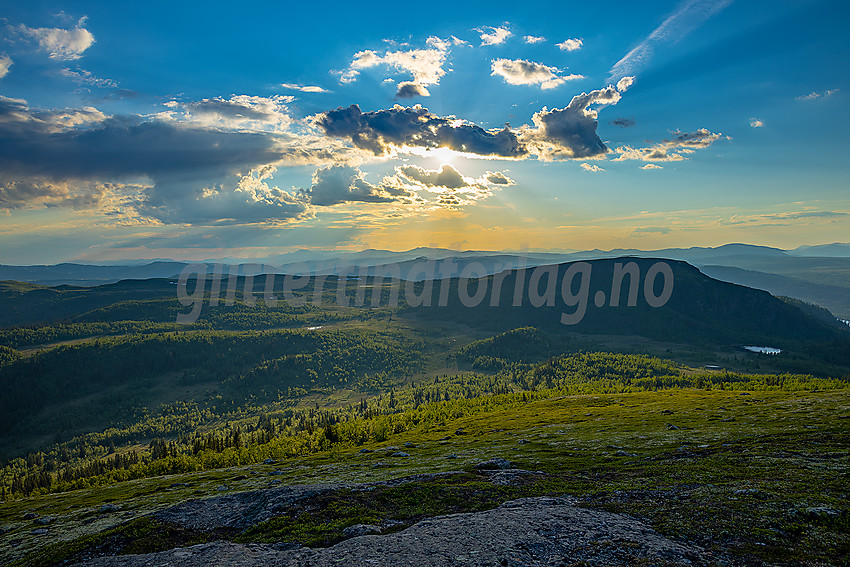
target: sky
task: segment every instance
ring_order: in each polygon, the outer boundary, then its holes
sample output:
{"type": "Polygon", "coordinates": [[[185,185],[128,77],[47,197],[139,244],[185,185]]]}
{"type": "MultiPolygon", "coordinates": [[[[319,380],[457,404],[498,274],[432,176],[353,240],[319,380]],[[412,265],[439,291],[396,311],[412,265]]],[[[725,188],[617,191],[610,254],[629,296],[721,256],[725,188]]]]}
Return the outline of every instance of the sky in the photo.
{"type": "Polygon", "coordinates": [[[404,250],[426,245],[465,250],[568,250],[708,246],[737,242],[786,248],[850,240],[850,162],[847,158],[850,102],[850,5],[841,1],[787,1],[703,0],[590,3],[586,2],[266,3],[256,5],[209,2],[34,2],[5,2],[0,13],[0,264],[26,264],[154,258],[197,260],[224,258],[267,259],[298,249],[359,250],[368,248],[404,250]]]}

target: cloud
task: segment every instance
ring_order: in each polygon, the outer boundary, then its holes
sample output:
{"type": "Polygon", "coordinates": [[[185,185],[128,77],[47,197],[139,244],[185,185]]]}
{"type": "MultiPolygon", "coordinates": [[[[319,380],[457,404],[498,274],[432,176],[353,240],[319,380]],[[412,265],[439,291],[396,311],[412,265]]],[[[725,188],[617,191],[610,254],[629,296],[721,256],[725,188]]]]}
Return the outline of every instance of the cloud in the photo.
{"type": "Polygon", "coordinates": [[[583,79],[582,75],[573,74],[566,76],[558,76],[559,69],[523,59],[512,60],[506,59],[495,59],[491,65],[492,71],[491,75],[501,76],[508,84],[517,85],[530,85],[539,84],[545,90],[557,87],[569,80],[583,79]]]}
{"type": "Polygon", "coordinates": [[[456,169],[450,165],[446,164],[438,170],[427,170],[416,165],[404,166],[399,167],[397,171],[407,179],[428,187],[442,187],[450,189],[456,189],[469,186],[470,185],[456,169]]]}
{"type": "MultiPolygon", "coordinates": [[[[399,72],[412,74],[412,80],[401,84],[404,85],[417,84],[422,88],[418,92],[428,92],[425,86],[430,85],[436,85],[446,72],[443,67],[445,63],[448,50],[448,42],[433,36],[426,41],[428,48],[403,51],[388,51],[382,55],[372,50],[366,50],[358,52],[354,55],[351,64],[341,75],[340,82],[347,83],[355,81],[362,70],[373,67],[385,65],[399,72]]],[[[401,85],[397,96],[401,97],[410,96],[413,91],[410,86],[405,86],[403,94],[401,85]]]]}
{"type": "Polygon", "coordinates": [[[110,185],[97,183],[64,181],[56,182],[43,177],[34,176],[23,179],[0,173],[0,210],[9,210],[38,207],[36,206],[65,207],[75,209],[87,209],[97,206],[110,185]]]}
{"type": "Polygon", "coordinates": [[[526,35],[523,39],[525,43],[530,44],[535,44],[539,43],[544,42],[546,38],[541,36],[536,36],[526,35]]]}
{"type": "Polygon", "coordinates": [[[672,231],[672,227],[653,227],[639,227],[634,229],[631,236],[642,236],[648,234],[668,234],[672,231]]]}
{"type": "Polygon", "coordinates": [[[437,170],[429,170],[416,165],[408,165],[395,167],[397,176],[426,187],[433,188],[460,189],[474,187],[480,188],[492,185],[510,186],[516,183],[502,172],[494,172],[488,171],[477,179],[464,176],[450,164],[444,164],[437,170]]]}
{"type": "Polygon", "coordinates": [[[75,70],[68,68],[64,68],[57,72],[61,77],[69,79],[79,84],[103,88],[117,88],[118,84],[114,80],[96,77],[90,71],[79,68],[75,70]]]}
{"type": "Polygon", "coordinates": [[[0,78],[4,77],[10,72],[10,68],[13,64],[13,60],[9,56],[3,55],[0,58],[0,78]]]}
{"type": "Polygon", "coordinates": [[[564,51],[568,51],[570,52],[578,50],[583,47],[583,40],[579,38],[572,38],[556,44],[557,47],[564,51]]]}
{"type": "Polygon", "coordinates": [[[675,132],[676,138],[666,139],[661,142],[645,148],[634,148],[630,146],[624,146],[617,148],[616,152],[620,154],[614,161],[637,160],[650,162],[681,161],[686,159],[682,154],[692,153],[696,149],[707,148],[724,135],[717,133],[713,133],[704,128],[690,133],[675,132]]]}
{"type": "Polygon", "coordinates": [[[632,118],[619,117],[609,122],[609,124],[623,128],[627,128],[635,126],[635,120],[632,118]]]}
{"type": "Polygon", "coordinates": [[[617,82],[616,87],[619,92],[623,93],[631,87],[634,83],[635,77],[631,76],[627,76],[622,78],[617,82]]]}
{"type": "Polygon", "coordinates": [[[663,169],[663,167],[652,163],[649,163],[639,168],[645,170],[654,170],[663,169]]]}
{"type": "Polygon", "coordinates": [[[592,172],[596,173],[599,172],[603,172],[606,170],[595,164],[581,163],[580,166],[582,169],[588,172],[592,172]]]}
{"type": "Polygon", "coordinates": [[[0,179],[5,207],[31,207],[45,204],[59,206],[96,206],[119,187],[130,185],[141,187],[138,196],[127,205],[133,214],[164,223],[230,224],[298,219],[310,214],[306,203],[264,182],[270,175],[269,165],[282,159],[275,140],[267,134],[199,127],[195,124],[134,116],[107,116],[94,108],[47,110],[29,108],[26,101],[0,97],[0,179]]]}
{"type": "Polygon", "coordinates": [[[761,120],[757,118],[754,117],[750,119],[749,123],[751,127],[756,128],[760,128],[765,126],[765,123],[761,120]]]}
{"type": "Polygon", "coordinates": [[[262,223],[297,220],[312,217],[312,212],[304,200],[276,186],[270,186],[267,181],[277,169],[273,164],[263,164],[249,169],[246,174],[212,171],[205,177],[203,172],[197,172],[196,177],[187,179],[169,174],[154,176],[156,185],[145,192],[136,208],[139,214],[169,224],[222,225],[262,223]]]}
{"type": "Polygon", "coordinates": [[[610,83],[616,81],[623,77],[636,74],[648,65],[656,48],[662,45],[676,43],[682,39],[692,31],[730,4],[733,0],[686,0],[651,33],[640,43],[615,64],[610,71],[609,78],[610,83]]]}
{"type": "Polygon", "coordinates": [[[507,158],[518,158],[527,155],[527,150],[515,133],[506,127],[500,130],[489,131],[459,119],[438,117],[419,105],[408,107],[397,105],[389,109],[363,113],[358,105],[352,105],[347,108],[342,107],[316,115],[312,120],[327,136],[347,139],[356,147],[370,152],[376,156],[386,156],[407,148],[436,148],[443,147],[464,153],[507,158]]]}
{"type": "Polygon", "coordinates": [[[475,31],[479,32],[481,40],[481,46],[497,45],[505,42],[513,34],[505,27],[496,27],[486,26],[481,28],[476,28],[475,31]]]}
{"type": "Polygon", "coordinates": [[[406,98],[425,97],[430,96],[430,92],[420,83],[409,81],[399,83],[396,95],[396,98],[406,98]]]}
{"type": "Polygon", "coordinates": [[[331,206],[348,202],[359,202],[382,203],[396,201],[399,193],[396,186],[394,191],[388,191],[386,187],[376,186],[367,182],[359,169],[353,167],[341,165],[333,165],[314,172],[311,187],[306,190],[301,190],[301,194],[310,200],[313,205],[320,206],[331,206]]]}
{"type": "Polygon", "coordinates": [[[85,23],[86,18],[82,18],[74,29],[48,28],[31,28],[22,24],[11,29],[19,35],[30,38],[37,42],[41,51],[46,52],[51,59],[60,60],[75,60],[81,58],[84,52],[95,43],[95,38],[88,30],[82,27],[85,23]]]}
{"type": "Polygon", "coordinates": [[[826,90],[822,92],[812,92],[806,95],[802,95],[794,98],[799,101],[810,101],[819,99],[823,98],[823,99],[831,97],[831,96],[836,93],[841,89],[832,89],[830,90],[826,90]]]}
{"type": "Polygon", "coordinates": [[[436,195],[437,203],[442,206],[453,208],[469,204],[492,195],[494,189],[514,185],[514,181],[502,173],[488,171],[479,178],[464,177],[459,171],[449,164],[444,164],[437,170],[429,170],[416,165],[409,165],[396,167],[396,178],[400,184],[412,184],[411,189],[423,190],[436,195]]]}
{"type": "MultiPolygon", "coordinates": [[[[40,110],[30,109],[26,100],[9,98],[0,95],[0,140],[4,140],[8,136],[18,136],[22,138],[31,133],[43,136],[67,132],[72,129],[84,129],[96,126],[107,120],[108,116],[93,107],[86,107],[75,109],[62,109],[40,110]]],[[[10,152],[23,149],[21,148],[9,148],[10,152]]]]}
{"type": "Polygon", "coordinates": [[[721,225],[786,226],[792,225],[792,221],[818,220],[827,221],[841,219],[848,217],[850,213],[843,211],[791,211],[750,215],[733,215],[727,219],[722,219],[718,221],[721,225]]]}
{"type": "Polygon", "coordinates": [[[281,87],[286,89],[309,93],[326,93],[331,92],[321,87],[309,85],[301,85],[290,83],[282,83],[281,87]]]}
{"type": "Polygon", "coordinates": [[[287,130],[292,122],[286,105],[294,100],[294,97],[279,95],[265,97],[245,95],[233,95],[229,98],[218,97],[187,102],[169,101],[163,104],[171,110],[157,116],[161,119],[187,123],[208,128],[216,128],[224,130],[281,132],[287,130]]]}
{"type": "Polygon", "coordinates": [[[484,176],[487,181],[492,184],[499,185],[513,185],[516,183],[511,179],[507,177],[507,176],[500,172],[493,172],[487,171],[484,176]]]}
{"type": "MultiPolygon", "coordinates": [[[[426,155],[429,149],[444,148],[473,156],[504,159],[525,159],[535,156],[542,160],[585,159],[605,155],[610,151],[597,134],[598,110],[604,106],[617,104],[624,95],[614,85],[576,95],[565,108],[549,110],[545,107],[533,115],[531,125],[488,130],[452,116],[442,117],[435,115],[420,105],[409,107],[398,105],[383,110],[363,112],[358,105],[337,108],[310,117],[309,121],[331,139],[346,140],[355,148],[351,150],[368,152],[377,157],[393,156],[400,152],[426,155]]],[[[662,141],[651,148],[620,147],[618,160],[637,159],[644,161],[669,161],[685,159],[683,155],[709,145],[721,136],[703,129],[692,133],[676,132],[676,138],[662,141]]],[[[552,71],[536,67],[534,63],[521,61],[518,72],[511,76],[512,80],[538,81],[552,71]]],[[[612,122],[622,127],[633,126],[634,120],[619,118],[612,122]]],[[[514,63],[508,59],[501,62],[514,63]]]]}
{"type": "Polygon", "coordinates": [[[562,109],[542,110],[533,115],[534,129],[526,126],[521,129],[520,139],[543,159],[589,158],[607,153],[608,149],[597,134],[597,111],[589,107],[616,104],[622,96],[613,85],[605,88],[577,95],[573,98],[568,106],[562,109]]]}

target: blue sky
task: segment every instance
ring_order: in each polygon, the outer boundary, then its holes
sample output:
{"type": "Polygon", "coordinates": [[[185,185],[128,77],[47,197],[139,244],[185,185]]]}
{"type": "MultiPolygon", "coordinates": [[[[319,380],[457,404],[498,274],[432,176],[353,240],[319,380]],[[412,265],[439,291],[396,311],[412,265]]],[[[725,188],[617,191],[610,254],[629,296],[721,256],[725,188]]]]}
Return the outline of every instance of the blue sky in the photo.
{"type": "Polygon", "coordinates": [[[432,3],[426,5],[323,3],[305,7],[287,3],[253,6],[200,3],[9,2],[0,18],[0,263],[21,264],[132,258],[207,259],[225,257],[266,258],[299,248],[397,250],[433,245],[466,249],[590,249],[708,246],[740,242],[782,247],[850,240],[847,146],[850,42],[844,29],[850,8],[843,2],[688,0],[683,2],[607,3],[432,3]]]}

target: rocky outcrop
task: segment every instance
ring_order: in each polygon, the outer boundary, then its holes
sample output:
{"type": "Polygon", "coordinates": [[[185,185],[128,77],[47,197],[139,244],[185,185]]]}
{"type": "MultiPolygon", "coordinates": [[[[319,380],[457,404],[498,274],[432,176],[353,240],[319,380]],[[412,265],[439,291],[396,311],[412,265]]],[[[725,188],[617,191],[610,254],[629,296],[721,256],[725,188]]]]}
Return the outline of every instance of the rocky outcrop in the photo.
{"type": "Polygon", "coordinates": [[[266,566],[312,566],[351,565],[441,567],[457,565],[470,566],[522,566],[655,564],[674,565],[704,565],[712,563],[710,556],[698,548],[675,542],[660,535],[647,525],[629,516],[579,507],[574,499],[540,497],[514,500],[484,512],[455,514],[427,519],[399,532],[382,535],[360,535],[326,548],[289,548],[266,544],[237,544],[221,541],[152,554],[96,558],[85,563],[95,567],[139,567],[153,565],[176,565],[188,567],[205,567],[211,565],[226,565],[231,567],[266,566]]]}

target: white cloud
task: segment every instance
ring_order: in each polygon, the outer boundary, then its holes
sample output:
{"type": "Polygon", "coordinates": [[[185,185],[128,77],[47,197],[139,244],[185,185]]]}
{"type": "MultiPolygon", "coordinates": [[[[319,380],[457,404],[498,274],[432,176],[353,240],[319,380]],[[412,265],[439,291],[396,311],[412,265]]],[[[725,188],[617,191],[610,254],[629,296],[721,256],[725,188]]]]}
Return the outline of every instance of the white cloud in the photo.
{"type": "Polygon", "coordinates": [[[756,128],[760,128],[765,126],[765,123],[761,120],[757,118],[754,117],[750,119],[749,123],[751,127],[756,128]]]}
{"type": "Polygon", "coordinates": [[[841,89],[832,89],[830,90],[826,90],[822,92],[812,92],[806,95],[803,95],[796,97],[796,100],[801,101],[808,101],[815,100],[821,98],[827,98],[831,96],[841,89]]]}
{"type": "MultiPolygon", "coordinates": [[[[26,100],[9,98],[0,95],[0,116],[5,117],[0,122],[0,139],[4,135],[24,136],[32,132],[43,134],[60,134],[75,129],[83,129],[96,126],[105,121],[110,117],[91,106],[79,108],[51,109],[31,109],[26,100]]],[[[17,150],[23,149],[23,144],[18,144],[17,150]]]]}
{"type": "Polygon", "coordinates": [[[570,52],[578,50],[583,47],[583,40],[579,38],[572,38],[556,44],[561,50],[570,52]]]}
{"type": "Polygon", "coordinates": [[[75,70],[68,68],[63,68],[57,73],[63,77],[69,79],[78,83],[102,88],[115,88],[119,85],[114,81],[110,79],[95,77],[90,71],[79,68],[75,70]]]}
{"type": "Polygon", "coordinates": [[[625,76],[638,74],[649,62],[657,46],[666,43],[674,43],[680,40],[704,22],[730,4],[733,0],[686,0],[648,36],[613,66],[609,75],[609,81],[614,82],[625,76]]]}
{"type": "Polygon", "coordinates": [[[545,41],[545,37],[539,36],[535,36],[527,35],[522,39],[528,44],[535,44],[540,43],[545,41]]]}
{"type": "Polygon", "coordinates": [[[619,92],[624,93],[634,84],[635,78],[634,76],[629,76],[621,78],[617,83],[616,87],[619,92]]]}
{"type": "Polygon", "coordinates": [[[496,45],[504,43],[513,34],[505,27],[495,27],[487,26],[474,30],[479,32],[481,40],[481,46],[496,45]]]}
{"type": "MultiPolygon", "coordinates": [[[[341,74],[340,82],[347,83],[355,81],[362,70],[372,67],[385,65],[401,72],[410,73],[413,80],[406,83],[415,83],[422,87],[419,92],[428,92],[425,86],[430,85],[436,85],[446,72],[444,66],[448,50],[448,43],[439,38],[431,36],[427,41],[428,49],[416,49],[405,51],[390,51],[380,54],[372,50],[366,50],[355,53],[349,68],[341,74]]],[[[412,96],[413,92],[409,86],[404,92],[399,91],[398,96],[412,96]]],[[[424,97],[428,94],[419,94],[424,97]]]]}
{"type": "Polygon", "coordinates": [[[93,34],[83,27],[86,18],[82,18],[79,22],[77,27],[73,29],[49,28],[31,28],[22,24],[14,28],[20,35],[27,36],[37,41],[41,50],[46,52],[51,59],[62,60],[72,60],[79,59],[83,54],[95,41],[93,34]]]}
{"type": "Polygon", "coordinates": [[[282,83],[281,86],[286,89],[309,93],[325,93],[331,92],[319,86],[305,85],[301,85],[290,83],[282,83]]]}
{"type": "Polygon", "coordinates": [[[9,56],[3,55],[0,58],[0,78],[5,77],[9,72],[10,68],[13,64],[13,60],[9,56]]]}
{"type": "Polygon", "coordinates": [[[595,164],[581,163],[580,166],[582,169],[588,172],[592,172],[596,173],[599,172],[603,172],[606,170],[595,164]]]}
{"type": "Polygon", "coordinates": [[[654,170],[663,169],[663,167],[652,163],[649,163],[639,168],[645,170],[654,170]]]}
{"type": "Polygon", "coordinates": [[[94,107],[89,106],[77,109],[71,109],[55,110],[45,115],[46,121],[50,124],[49,129],[55,133],[68,131],[74,129],[87,128],[99,125],[110,117],[94,107]]]}
{"type": "Polygon", "coordinates": [[[581,75],[573,74],[565,76],[557,76],[560,71],[556,68],[526,60],[497,59],[492,61],[492,75],[499,75],[508,83],[514,85],[532,85],[539,84],[543,90],[557,87],[569,80],[585,78],[581,75]]]}

